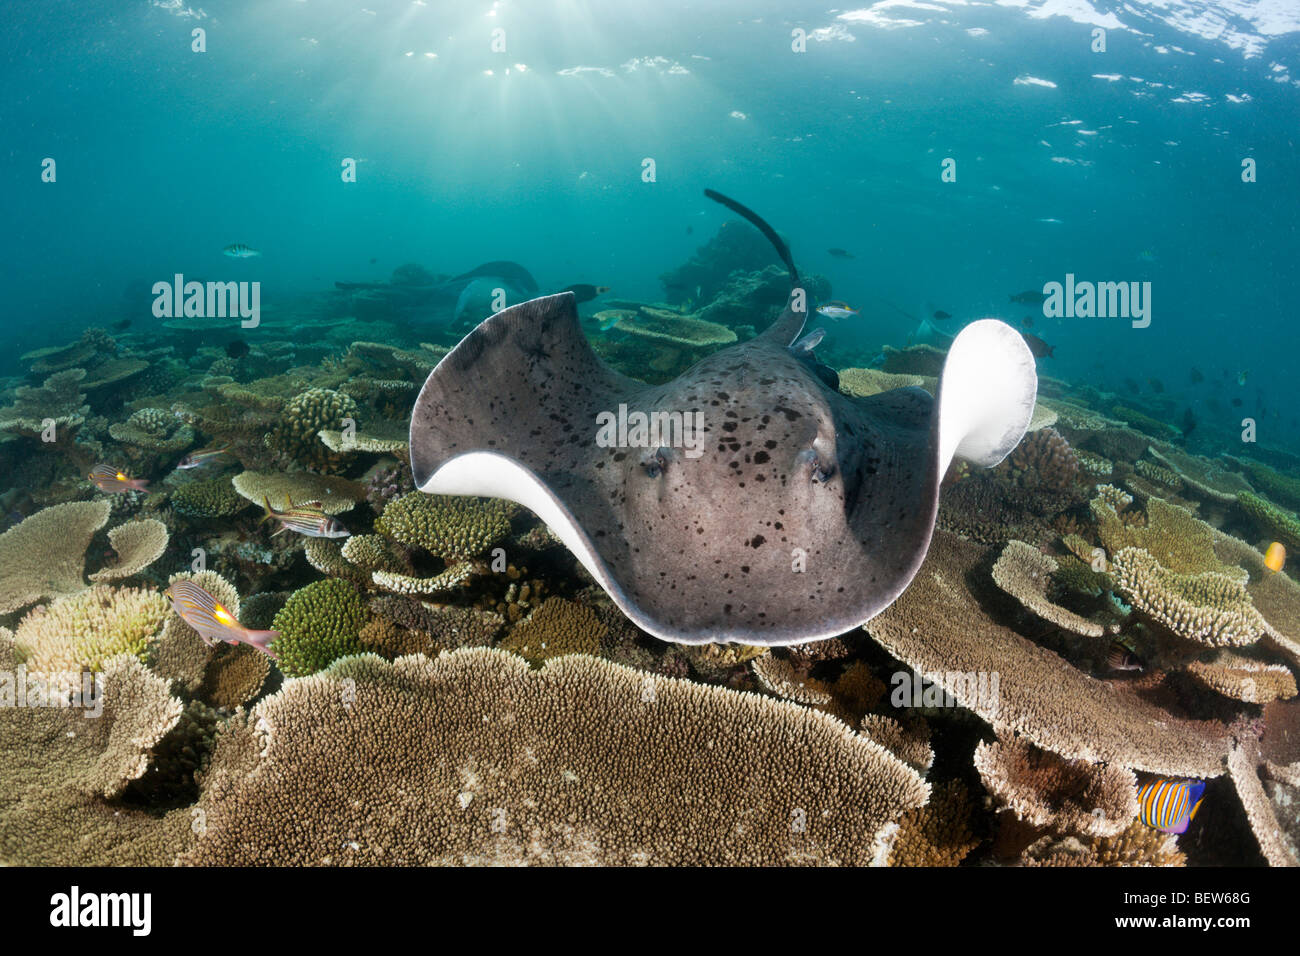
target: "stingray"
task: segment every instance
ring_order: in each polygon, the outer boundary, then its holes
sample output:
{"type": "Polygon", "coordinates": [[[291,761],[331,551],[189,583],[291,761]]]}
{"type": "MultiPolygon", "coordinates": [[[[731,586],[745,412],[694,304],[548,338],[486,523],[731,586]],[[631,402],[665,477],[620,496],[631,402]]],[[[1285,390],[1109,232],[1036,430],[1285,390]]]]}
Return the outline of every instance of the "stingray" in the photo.
{"type": "Polygon", "coordinates": [[[927,553],[936,518],[941,480],[954,455],[989,468],[1003,459],[1023,438],[1038,390],[1033,356],[1016,330],[992,318],[971,323],[956,337],[947,357],[936,399],[921,388],[901,388],[862,399],[843,395],[820,373],[811,353],[819,334],[803,335],[807,301],[789,251],[769,225],[733,199],[705,191],[759,228],[776,247],[790,274],[791,292],[785,311],[761,335],[710,354],[673,381],[653,386],[618,373],[600,361],[581,330],[571,292],[536,298],[495,313],[466,336],[430,373],[414,405],[410,431],[411,464],[417,488],[429,493],[501,497],[527,506],[545,522],[634,624],[660,639],[689,644],[716,642],[786,645],[825,639],[858,627],[889,606],[911,582],[927,553]]]}

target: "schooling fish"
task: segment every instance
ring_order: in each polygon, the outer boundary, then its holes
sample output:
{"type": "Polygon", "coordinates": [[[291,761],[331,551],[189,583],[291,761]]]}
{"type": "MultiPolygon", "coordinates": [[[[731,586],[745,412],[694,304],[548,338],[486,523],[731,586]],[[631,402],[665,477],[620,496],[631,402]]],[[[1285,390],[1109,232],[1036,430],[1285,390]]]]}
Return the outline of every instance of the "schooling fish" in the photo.
{"type": "Polygon", "coordinates": [[[1010,303],[1040,305],[1046,301],[1048,296],[1040,291],[1032,290],[1026,290],[1009,296],[1010,303]]]}
{"type": "Polygon", "coordinates": [[[1144,824],[1167,833],[1180,834],[1185,832],[1202,801],[1206,785],[1203,780],[1172,780],[1157,778],[1140,787],[1138,793],[1139,817],[1144,824]]]}
{"type": "Polygon", "coordinates": [[[247,643],[277,660],[278,655],[268,647],[269,643],[279,637],[279,632],[272,630],[254,630],[243,627],[231,613],[207,590],[193,581],[183,578],[171,584],[166,590],[175,612],[196,631],[208,646],[213,646],[219,642],[234,644],[247,643]]]}
{"type": "Polygon", "coordinates": [[[821,306],[816,310],[816,314],[826,318],[840,319],[859,314],[859,310],[854,309],[842,301],[831,301],[821,306]]]}
{"type": "Polygon", "coordinates": [[[1110,669],[1117,671],[1142,671],[1145,665],[1143,661],[1126,645],[1119,641],[1112,641],[1107,656],[1107,663],[1110,669]]]}
{"type": "Polygon", "coordinates": [[[177,465],[177,469],[188,470],[203,467],[215,463],[223,457],[227,457],[231,446],[229,444],[220,448],[208,448],[188,453],[177,465]]]}
{"type": "Polygon", "coordinates": [[[610,291],[610,287],[606,286],[596,286],[588,284],[574,284],[566,287],[559,291],[573,293],[576,303],[579,304],[590,301],[610,291]]]}
{"type": "Polygon", "coordinates": [[[932,317],[937,320],[947,320],[952,318],[951,314],[942,310],[935,310],[932,317]]]}
{"type": "Polygon", "coordinates": [[[318,501],[295,506],[291,499],[286,510],[276,511],[269,503],[269,499],[264,496],[264,506],[266,513],[261,520],[275,519],[282,527],[271,536],[277,535],[288,529],[306,536],[328,538],[341,538],[350,536],[350,532],[335,518],[324,513],[318,501]]]}
{"type": "Polygon", "coordinates": [[[148,480],[144,479],[131,479],[121,470],[106,464],[100,464],[95,467],[87,477],[101,491],[109,493],[123,493],[130,490],[147,490],[148,480]]]}
{"type": "Polygon", "coordinates": [[[241,242],[226,246],[223,250],[223,254],[228,257],[235,258],[249,258],[259,256],[262,254],[241,242]]]}
{"type": "Polygon", "coordinates": [[[1051,346],[1043,340],[1035,335],[1026,332],[1021,334],[1028,347],[1035,358],[1041,358],[1045,357],[1054,358],[1054,346],[1051,346]]]}
{"type": "Polygon", "coordinates": [[[855,257],[845,249],[839,248],[831,248],[826,251],[833,257],[844,259],[854,259],[855,257]]]}

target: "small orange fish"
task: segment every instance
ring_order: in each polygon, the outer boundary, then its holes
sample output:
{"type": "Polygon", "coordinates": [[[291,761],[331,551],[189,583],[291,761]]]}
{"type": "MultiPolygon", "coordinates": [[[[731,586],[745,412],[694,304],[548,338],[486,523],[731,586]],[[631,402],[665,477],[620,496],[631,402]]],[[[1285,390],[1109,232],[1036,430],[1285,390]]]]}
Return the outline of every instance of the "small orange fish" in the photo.
{"type": "Polygon", "coordinates": [[[101,491],[108,493],[123,493],[129,490],[147,490],[148,480],[144,479],[131,479],[121,470],[105,463],[96,466],[87,477],[101,491]]]}
{"type": "Polygon", "coordinates": [[[1280,542],[1274,541],[1268,546],[1264,559],[1264,564],[1272,571],[1277,572],[1281,572],[1285,564],[1286,558],[1286,549],[1280,542]]]}
{"type": "Polygon", "coordinates": [[[280,635],[274,630],[254,630],[243,627],[234,616],[207,590],[193,581],[182,579],[171,584],[166,592],[170,598],[175,612],[198,633],[205,643],[212,647],[217,641],[234,644],[246,643],[265,653],[273,659],[278,659],[278,655],[267,646],[280,635]]]}

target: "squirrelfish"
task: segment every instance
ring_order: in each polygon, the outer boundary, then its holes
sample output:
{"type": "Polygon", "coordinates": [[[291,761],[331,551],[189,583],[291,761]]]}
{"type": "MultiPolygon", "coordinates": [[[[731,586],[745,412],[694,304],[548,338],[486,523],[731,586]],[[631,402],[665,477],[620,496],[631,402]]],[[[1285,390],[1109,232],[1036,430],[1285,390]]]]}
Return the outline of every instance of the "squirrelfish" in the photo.
{"type": "Polygon", "coordinates": [[[341,538],[350,536],[350,532],[336,519],[326,514],[321,507],[320,502],[310,502],[296,506],[290,499],[287,508],[280,512],[271,506],[268,498],[264,497],[264,506],[266,513],[261,520],[275,519],[282,526],[272,536],[290,530],[310,537],[341,538]]]}
{"type": "Polygon", "coordinates": [[[821,306],[816,310],[816,314],[826,318],[832,318],[837,319],[844,318],[858,314],[859,310],[854,309],[847,304],[841,301],[831,301],[821,306]]]}
{"type": "Polygon", "coordinates": [[[219,642],[235,644],[244,643],[251,645],[274,659],[279,656],[267,646],[280,635],[275,630],[254,630],[243,627],[229,610],[222,606],[210,592],[192,580],[182,579],[171,584],[166,591],[177,614],[199,634],[206,644],[212,646],[219,642]]]}
{"type": "Polygon", "coordinates": [[[228,257],[237,258],[247,258],[259,256],[262,254],[241,242],[226,246],[223,250],[223,254],[228,257]]]}
{"type": "Polygon", "coordinates": [[[87,477],[101,491],[109,493],[123,493],[130,490],[147,490],[148,479],[131,479],[121,470],[113,466],[105,464],[98,464],[87,477]]]}
{"type": "Polygon", "coordinates": [[[1201,803],[1206,786],[1203,780],[1174,780],[1157,778],[1141,786],[1138,791],[1139,817],[1144,824],[1167,833],[1181,834],[1185,832],[1201,803]]]}
{"type": "Polygon", "coordinates": [[[176,465],[178,469],[186,470],[203,467],[217,462],[220,458],[227,457],[231,445],[227,445],[221,448],[208,448],[189,453],[176,465]]]}

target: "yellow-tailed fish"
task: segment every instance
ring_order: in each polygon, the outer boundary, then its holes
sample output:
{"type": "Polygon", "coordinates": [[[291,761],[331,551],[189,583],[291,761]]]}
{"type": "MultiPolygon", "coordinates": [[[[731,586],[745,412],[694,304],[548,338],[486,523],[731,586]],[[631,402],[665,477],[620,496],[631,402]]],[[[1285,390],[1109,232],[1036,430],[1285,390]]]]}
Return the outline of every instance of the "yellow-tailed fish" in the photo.
{"type": "Polygon", "coordinates": [[[830,318],[839,319],[858,314],[859,310],[854,309],[842,301],[831,301],[821,306],[816,310],[816,314],[826,318],[830,318]]]}
{"type": "Polygon", "coordinates": [[[272,535],[276,536],[287,529],[307,536],[329,538],[341,538],[350,536],[350,532],[336,519],[324,513],[318,501],[295,506],[290,498],[286,510],[278,511],[271,506],[268,498],[264,497],[265,514],[261,520],[275,519],[282,527],[272,535]]]}
{"type": "Polygon", "coordinates": [[[147,490],[148,480],[144,479],[133,479],[127,476],[122,470],[107,464],[98,464],[87,477],[100,491],[111,493],[123,493],[130,490],[147,490]]]}
{"type": "Polygon", "coordinates": [[[1185,832],[1201,803],[1206,786],[1203,780],[1174,780],[1157,778],[1141,786],[1138,791],[1139,817],[1144,824],[1167,833],[1181,834],[1185,832]]]}
{"type": "Polygon", "coordinates": [[[1270,544],[1265,553],[1264,562],[1269,569],[1274,572],[1281,572],[1285,564],[1286,558],[1286,548],[1279,542],[1275,541],[1270,544]]]}
{"type": "Polygon", "coordinates": [[[243,627],[229,610],[222,606],[210,592],[192,580],[182,579],[171,584],[166,592],[170,598],[175,612],[200,635],[210,647],[219,642],[249,644],[275,659],[278,655],[267,646],[280,635],[275,630],[255,630],[243,627]]]}
{"type": "Polygon", "coordinates": [[[188,454],[180,461],[176,467],[183,470],[195,469],[212,464],[224,457],[229,457],[229,450],[231,446],[228,444],[221,448],[211,448],[195,451],[188,454]]]}

